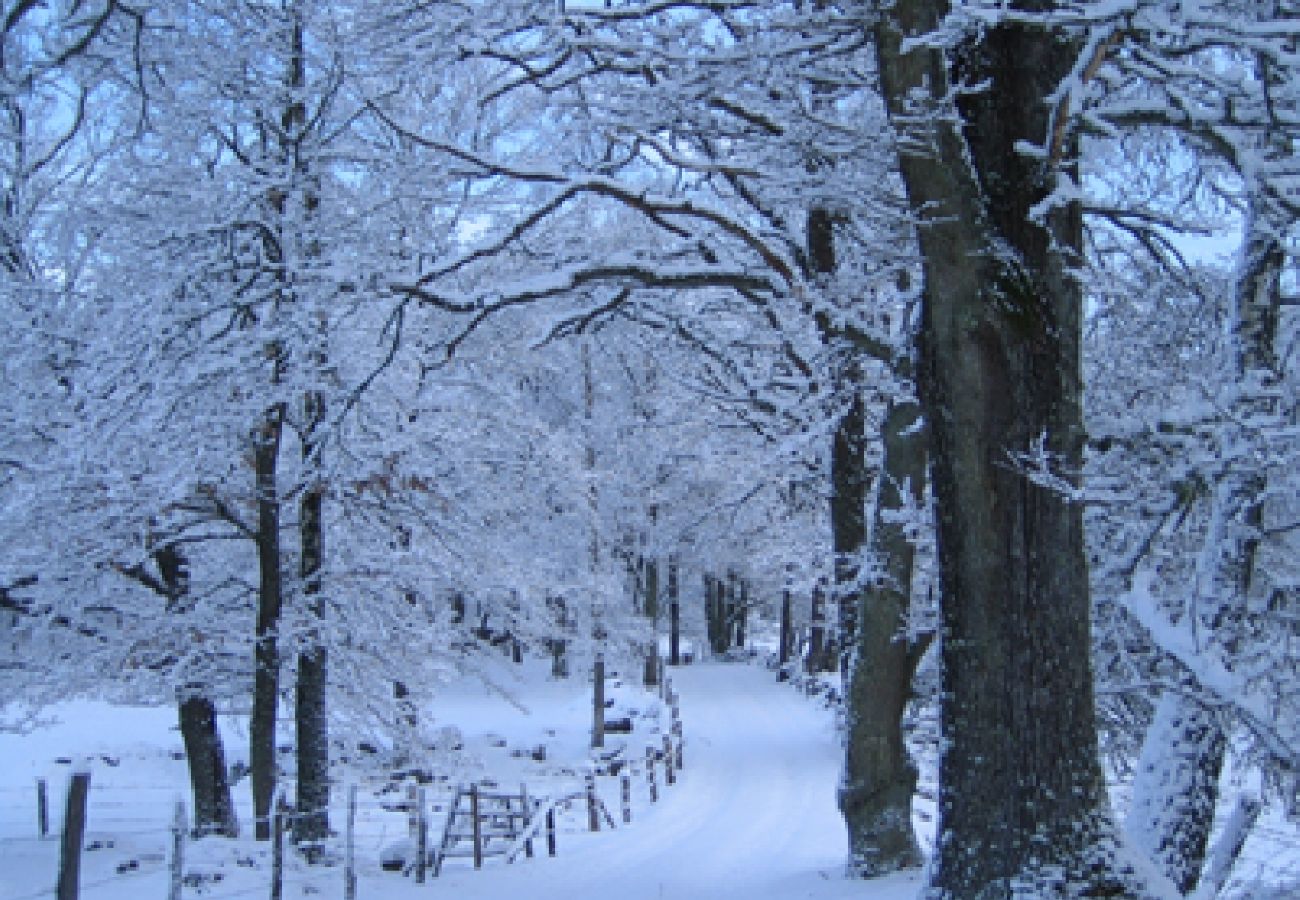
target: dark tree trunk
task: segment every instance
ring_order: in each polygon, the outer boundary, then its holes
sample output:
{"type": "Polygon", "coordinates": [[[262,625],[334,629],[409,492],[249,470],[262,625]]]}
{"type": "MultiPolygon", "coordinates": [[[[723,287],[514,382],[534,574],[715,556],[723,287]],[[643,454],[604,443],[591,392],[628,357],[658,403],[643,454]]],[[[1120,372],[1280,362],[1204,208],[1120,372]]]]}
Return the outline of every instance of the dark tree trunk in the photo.
{"type": "Polygon", "coordinates": [[[707,635],[711,653],[718,656],[723,655],[727,649],[727,624],[724,594],[725,590],[722,580],[706,574],[704,578],[704,592],[707,635]]]}
{"type": "Polygon", "coordinates": [[[308,394],[305,406],[306,420],[309,425],[303,445],[303,454],[310,480],[300,500],[301,573],[304,595],[314,625],[306,647],[299,655],[295,697],[297,783],[295,840],[301,845],[317,845],[328,836],[329,766],[327,691],[327,654],[322,633],[325,607],[321,581],[323,558],[323,485],[319,478],[319,444],[313,439],[324,418],[324,400],[318,392],[308,394]]]}
{"type": "Polygon", "coordinates": [[[831,521],[834,558],[835,592],[839,621],[839,667],[846,684],[849,679],[849,662],[855,639],[862,597],[858,582],[860,560],[866,540],[865,505],[868,482],[865,453],[865,409],[854,372],[845,377],[852,396],[848,407],[839,418],[833,440],[831,463],[831,521]]]}
{"type": "Polygon", "coordinates": [[[824,582],[820,580],[813,588],[811,600],[809,647],[805,665],[806,672],[810,674],[827,671],[827,664],[826,617],[825,605],[826,601],[824,582]]]}
{"type": "Polygon", "coordinates": [[[668,575],[669,616],[669,664],[676,666],[681,664],[680,651],[680,608],[678,588],[678,563],[675,557],[670,557],[668,575]]]}
{"type": "MultiPolygon", "coordinates": [[[[217,726],[215,707],[200,683],[181,690],[178,705],[178,716],[192,788],[194,835],[220,834],[232,838],[238,836],[238,826],[231,795],[223,745],[217,726]]],[[[189,599],[190,579],[187,557],[176,544],[167,544],[154,551],[153,556],[159,572],[159,580],[152,585],[166,597],[168,612],[178,612],[189,599]]],[[[141,574],[140,580],[149,585],[149,579],[141,574]]]]}
{"type": "Polygon", "coordinates": [[[653,623],[657,622],[659,611],[659,571],[658,560],[653,557],[643,557],[644,580],[643,585],[643,614],[653,623]]]}
{"type": "Polygon", "coordinates": [[[257,522],[256,543],[259,572],[258,602],[257,606],[253,705],[250,718],[250,776],[253,798],[256,840],[271,840],[271,810],[277,782],[276,743],[276,718],[278,706],[280,661],[278,645],[278,631],[282,609],[282,585],[278,486],[277,481],[278,462],[283,424],[284,406],[278,405],[268,410],[254,439],[254,459],[256,483],[257,522]]]}
{"type": "Polygon", "coordinates": [[[848,829],[851,872],[860,877],[872,877],[921,864],[921,857],[912,826],[911,806],[917,775],[904,743],[901,725],[921,647],[911,645],[901,633],[909,610],[914,551],[903,524],[891,516],[909,506],[919,507],[923,501],[926,453],[919,405],[903,401],[890,406],[884,422],[884,461],[871,538],[871,557],[878,570],[861,596],[853,666],[846,682],[846,760],[838,801],[848,829]]]}
{"type": "Polygon", "coordinates": [[[232,838],[238,836],[238,827],[231,795],[222,741],[218,730],[215,706],[209,698],[195,693],[184,697],[179,704],[179,724],[187,759],[193,797],[194,833],[196,837],[217,834],[232,838]]]}
{"type": "Polygon", "coordinates": [[[743,651],[745,647],[747,638],[747,625],[749,606],[749,589],[747,580],[741,579],[735,584],[736,598],[734,609],[735,630],[734,635],[734,646],[738,649],[743,651]]]}
{"type": "Polygon", "coordinates": [[[954,106],[946,50],[919,38],[937,28],[949,6],[941,0],[900,0],[884,8],[875,30],[882,88],[891,117],[900,132],[900,168],[918,229],[925,279],[919,383],[930,439],[942,597],[943,702],[938,844],[931,878],[935,897],[993,899],[1013,896],[1129,896],[1141,890],[1137,876],[1119,866],[1097,752],[1091,666],[1090,611],[1081,504],[1019,471],[1007,454],[1042,445],[1068,486],[1082,466],[1079,351],[1082,296],[1070,273],[1081,252],[1081,218],[1077,204],[1065,203],[1035,219],[1030,216],[1074,151],[1049,122],[1055,90],[1079,57],[1079,39],[1049,27],[1002,23],[977,33],[955,51],[965,83],[983,85],[954,106]],[[1052,149],[1041,156],[1022,152],[1020,143],[1052,149]]]}
{"type": "Polygon", "coordinates": [[[783,668],[790,662],[794,637],[793,632],[791,593],[789,589],[785,589],[782,594],[778,663],[783,668]]]}

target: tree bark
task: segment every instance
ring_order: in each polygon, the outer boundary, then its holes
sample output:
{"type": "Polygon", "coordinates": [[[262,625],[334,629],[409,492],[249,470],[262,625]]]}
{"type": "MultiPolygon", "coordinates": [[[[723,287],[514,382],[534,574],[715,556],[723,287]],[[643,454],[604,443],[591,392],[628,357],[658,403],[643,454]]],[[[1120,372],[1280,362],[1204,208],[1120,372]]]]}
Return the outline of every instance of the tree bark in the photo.
{"type": "Polygon", "coordinates": [[[319,473],[319,445],[314,438],[324,419],[324,400],[319,392],[310,392],[305,403],[305,417],[308,424],[302,449],[310,480],[300,499],[301,575],[304,595],[313,624],[306,648],[299,654],[295,698],[297,805],[294,838],[301,845],[315,845],[328,837],[329,765],[327,691],[327,653],[322,632],[325,609],[321,580],[323,557],[323,486],[319,473]]]}
{"type": "Polygon", "coordinates": [[[194,804],[194,833],[196,837],[215,834],[233,838],[238,836],[238,826],[231,795],[222,742],[218,729],[215,706],[210,699],[198,693],[191,693],[179,702],[179,723],[187,759],[194,804]]]}
{"type": "Polygon", "coordinates": [[[858,582],[861,558],[866,542],[865,504],[869,477],[866,467],[865,411],[855,366],[845,377],[845,388],[853,393],[849,405],[839,418],[833,440],[831,463],[831,489],[830,506],[839,629],[839,665],[843,681],[848,684],[851,653],[855,642],[863,596],[858,582]]]}
{"type": "Polygon", "coordinates": [[[903,524],[890,516],[909,506],[918,507],[923,503],[926,457],[920,405],[905,401],[891,404],[884,421],[884,459],[868,553],[876,572],[860,598],[852,666],[846,681],[846,760],[838,798],[848,831],[850,872],[859,877],[874,877],[922,863],[912,824],[911,803],[918,777],[904,742],[901,725],[921,647],[912,646],[900,633],[909,612],[914,551],[903,524]]]}
{"type": "Polygon", "coordinates": [[[955,50],[964,82],[982,86],[954,104],[946,52],[932,42],[916,40],[938,28],[948,6],[940,0],[901,0],[883,8],[875,33],[883,94],[900,139],[900,170],[917,225],[925,279],[918,381],[930,437],[942,598],[943,700],[938,842],[931,879],[935,897],[1130,896],[1142,890],[1136,875],[1119,865],[1097,751],[1090,656],[1090,613],[1081,506],[1056,488],[1036,484],[1007,455],[1042,445],[1069,485],[1081,467],[1080,365],[1081,289],[1069,274],[1081,251],[1081,216],[1076,203],[1064,203],[1036,218],[1029,213],[1050,192],[1060,160],[1021,152],[1021,145],[1049,146],[1053,95],[1079,54],[1078,40],[1046,27],[1001,22],[982,31],[955,50]]]}
{"type": "Polygon", "coordinates": [[[254,439],[254,460],[258,517],[256,544],[259,572],[259,582],[255,642],[254,691],[249,730],[250,748],[250,778],[253,797],[256,840],[271,840],[271,810],[277,782],[276,743],[276,719],[278,706],[280,662],[278,644],[278,631],[282,608],[281,553],[277,473],[284,414],[283,405],[276,405],[267,410],[254,439]]]}
{"type": "MultiPolygon", "coordinates": [[[[223,744],[217,726],[215,706],[201,684],[190,684],[179,692],[178,717],[192,787],[195,835],[220,834],[232,838],[238,836],[238,826],[231,795],[223,744]]],[[[190,576],[187,557],[176,544],[165,544],[152,552],[160,580],[153,582],[141,573],[139,580],[151,585],[165,597],[169,613],[174,611],[188,599],[190,591],[190,576]]]]}

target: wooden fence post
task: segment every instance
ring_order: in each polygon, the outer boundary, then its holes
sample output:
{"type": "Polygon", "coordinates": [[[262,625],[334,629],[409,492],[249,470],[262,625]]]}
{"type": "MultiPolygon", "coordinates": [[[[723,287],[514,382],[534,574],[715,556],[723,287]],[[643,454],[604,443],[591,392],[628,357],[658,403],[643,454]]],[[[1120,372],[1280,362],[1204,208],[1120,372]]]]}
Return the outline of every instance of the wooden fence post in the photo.
{"type": "Polygon", "coordinates": [[[416,805],[418,794],[418,789],[416,785],[412,784],[407,784],[405,808],[407,813],[408,829],[408,839],[413,843],[418,840],[418,819],[416,805]]]}
{"type": "Polygon", "coordinates": [[[673,754],[671,738],[668,734],[664,734],[662,738],[665,778],[666,785],[671,786],[675,784],[675,776],[673,762],[673,754]]]}
{"type": "Polygon", "coordinates": [[[272,900],[280,900],[283,896],[284,838],[288,807],[286,800],[281,794],[277,799],[273,817],[272,832],[273,839],[272,848],[272,879],[270,896],[272,900]]]}
{"type": "Polygon", "coordinates": [[[597,653],[593,667],[593,719],[591,743],[592,748],[600,748],[604,746],[605,728],[604,717],[605,713],[604,680],[605,663],[602,653],[597,653]]]}
{"type": "Polygon", "coordinates": [[[683,744],[684,742],[682,724],[680,720],[675,720],[672,725],[672,732],[675,738],[675,746],[676,750],[675,759],[675,766],[680,771],[683,767],[683,744]]]}
{"type": "Polygon", "coordinates": [[[483,860],[483,847],[480,814],[480,806],[479,789],[477,784],[472,784],[470,788],[470,813],[472,821],[473,861],[476,869],[482,868],[483,860]]]}
{"type": "Polygon", "coordinates": [[[422,787],[418,789],[416,802],[417,806],[416,815],[417,824],[416,847],[416,861],[415,878],[417,885],[425,882],[428,851],[428,826],[426,810],[426,790],[422,787]]]}
{"type": "Polygon", "coordinates": [[[172,829],[172,853],[170,863],[170,869],[169,900],[180,900],[182,888],[183,870],[184,838],[186,826],[186,812],[184,802],[179,800],[176,805],[172,829]]]}
{"type": "Polygon", "coordinates": [[[622,820],[624,824],[630,823],[632,819],[631,806],[631,776],[625,772],[621,777],[621,794],[622,820]]]}
{"type": "MultiPolygon", "coordinates": [[[[529,799],[526,783],[521,783],[520,793],[522,809],[522,830],[524,834],[528,834],[532,823],[532,811],[530,797],[529,799]]],[[[526,837],[524,845],[525,857],[532,858],[534,854],[533,849],[533,842],[531,837],[526,837]]]]}
{"type": "Polygon", "coordinates": [[[43,778],[36,778],[38,834],[42,838],[47,838],[49,831],[48,798],[47,780],[43,778]]]}
{"type": "Polygon", "coordinates": [[[657,802],[658,796],[658,792],[654,769],[654,750],[647,745],[646,752],[646,769],[650,799],[652,803],[657,802]]]}
{"type": "Polygon", "coordinates": [[[553,857],[557,856],[556,828],[555,807],[552,805],[547,808],[546,821],[548,856],[553,857]]]}
{"type": "Polygon", "coordinates": [[[66,808],[62,834],[59,872],[56,892],[58,900],[77,900],[79,893],[80,862],[86,819],[86,807],[90,778],[90,772],[79,772],[72,775],[66,801],[66,808]]]}
{"type": "Polygon", "coordinates": [[[357,882],[355,864],[355,825],[356,821],[358,788],[356,784],[350,784],[348,792],[348,803],[346,825],[346,837],[344,867],[344,900],[356,900],[357,882]]]}
{"type": "Polygon", "coordinates": [[[589,822],[589,831],[597,833],[600,829],[600,825],[597,805],[596,782],[594,775],[590,774],[586,776],[586,794],[589,822]]]}

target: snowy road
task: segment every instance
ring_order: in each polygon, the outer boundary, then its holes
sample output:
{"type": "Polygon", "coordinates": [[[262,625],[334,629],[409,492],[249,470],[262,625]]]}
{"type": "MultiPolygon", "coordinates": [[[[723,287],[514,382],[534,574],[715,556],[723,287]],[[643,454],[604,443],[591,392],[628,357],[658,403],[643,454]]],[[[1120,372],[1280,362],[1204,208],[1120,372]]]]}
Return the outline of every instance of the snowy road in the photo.
{"type": "Polygon", "coordinates": [[[906,876],[870,884],[845,881],[842,875],[845,846],[844,827],[833,802],[840,757],[830,714],[755,666],[706,664],[675,670],[671,676],[680,694],[686,741],[685,768],[676,787],[663,788],[659,804],[639,807],[633,824],[596,835],[566,835],[559,857],[475,871],[449,866],[438,881],[436,893],[468,899],[515,897],[539,900],[610,897],[619,900],[742,898],[749,900],[788,898],[899,900],[916,896],[919,879],[906,876]]]}

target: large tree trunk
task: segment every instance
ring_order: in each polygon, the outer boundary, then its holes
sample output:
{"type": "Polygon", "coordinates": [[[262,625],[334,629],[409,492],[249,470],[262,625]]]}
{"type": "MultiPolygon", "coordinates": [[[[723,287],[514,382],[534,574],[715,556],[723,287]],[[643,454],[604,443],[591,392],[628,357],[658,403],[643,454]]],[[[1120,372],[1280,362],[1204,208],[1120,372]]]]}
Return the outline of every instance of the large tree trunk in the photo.
{"type": "Polygon", "coordinates": [[[1081,291],[1069,272],[1082,247],[1078,205],[1067,203],[1031,219],[1030,210],[1045,198],[1066,155],[1021,153],[1020,144],[1057,148],[1051,99],[1078,56],[1077,40],[1040,25],[996,24],[970,39],[959,52],[965,81],[982,86],[953,106],[948,58],[936,43],[918,39],[939,27],[948,5],[940,0],[900,0],[883,8],[875,34],[882,86],[891,118],[900,132],[900,169],[918,228],[925,280],[919,383],[930,439],[942,597],[943,700],[938,843],[931,876],[936,897],[1128,896],[1141,888],[1115,861],[1115,839],[1097,753],[1090,654],[1090,613],[1081,506],[1059,488],[1035,483],[1007,454],[1042,447],[1067,489],[1081,467],[1080,365],[1081,291]]]}
{"type": "Polygon", "coordinates": [[[918,507],[923,503],[925,476],[925,435],[918,403],[900,402],[889,406],[884,423],[884,460],[870,541],[870,558],[877,571],[861,595],[856,634],[846,692],[846,759],[838,800],[848,828],[850,872],[860,877],[873,877],[922,863],[912,824],[911,803],[918,777],[903,740],[901,725],[921,647],[911,645],[901,634],[910,606],[914,548],[905,531],[905,525],[891,516],[909,506],[918,507]]]}
{"type": "Polygon", "coordinates": [[[256,840],[271,840],[271,810],[277,782],[276,743],[276,717],[278,705],[280,661],[278,643],[278,631],[282,609],[282,584],[279,513],[280,505],[277,482],[278,460],[283,427],[284,407],[277,405],[266,411],[262,424],[254,436],[257,518],[256,544],[259,572],[255,642],[254,691],[249,730],[250,748],[250,776],[253,798],[256,840]]]}
{"type": "Polygon", "coordinates": [[[238,836],[238,828],[228,779],[223,746],[217,726],[216,710],[212,700],[196,692],[184,696],[179,703],[179,724],[187,758],[192,790],[194,810],[194,835],[200,837],[211,833],[233,838],[238,836]]]}

